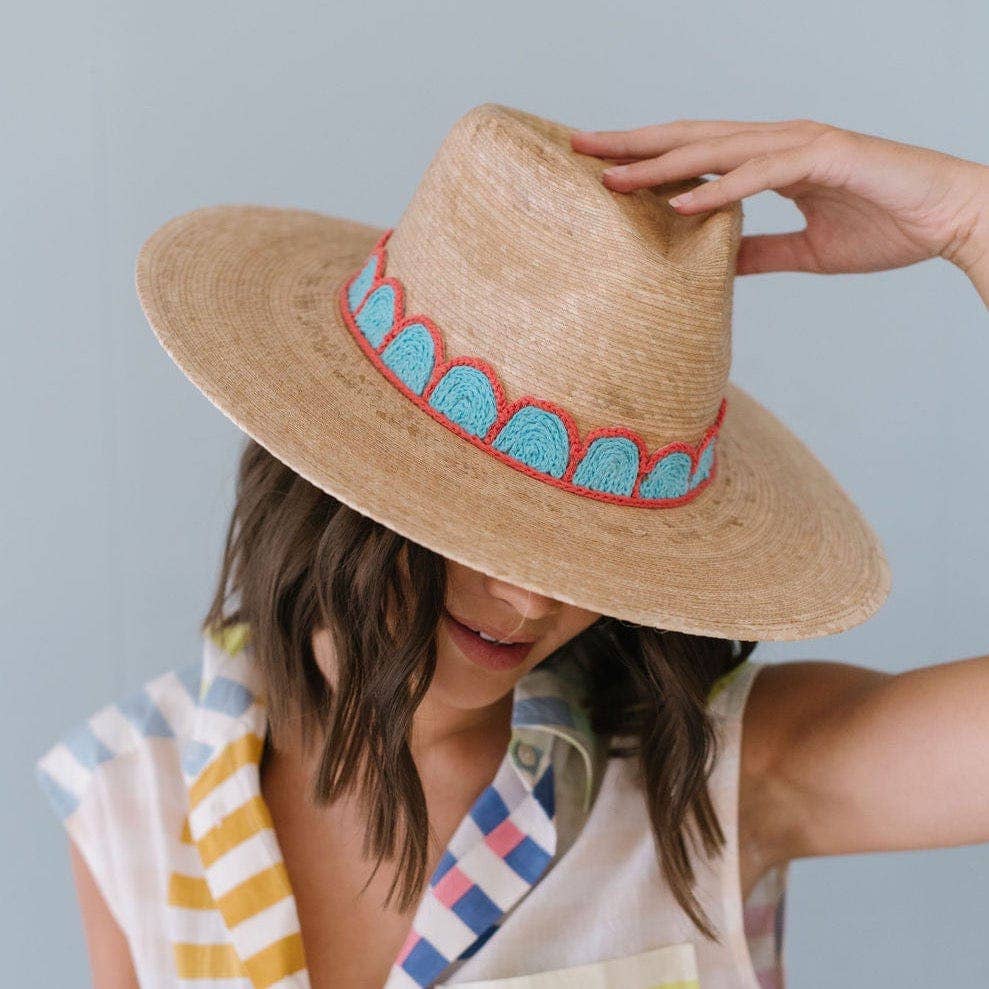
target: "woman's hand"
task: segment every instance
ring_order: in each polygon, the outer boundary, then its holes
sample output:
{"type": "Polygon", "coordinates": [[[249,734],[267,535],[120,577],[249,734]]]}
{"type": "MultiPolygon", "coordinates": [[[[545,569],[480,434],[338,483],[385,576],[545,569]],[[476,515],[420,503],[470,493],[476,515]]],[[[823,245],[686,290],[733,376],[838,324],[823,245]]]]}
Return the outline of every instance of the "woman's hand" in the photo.
{"type": "Polygon", "coordinates": [[[989,167],[943,153],[808,120],[769,122],[681,120],[627,131],[576,133],[572,140],[574,150],[624,163],[605,170],[604,183],[619,193],[712,173],[721,176],[670,202],[682,215],[700,213],[770,188],[795,203],[807,221],[803,231],[743,237],[737,263],[738,274],[788,270],[827,273],[876,271],[905,266],[932,257],[942,256],[965,271],[989,306],[989,167]]]}

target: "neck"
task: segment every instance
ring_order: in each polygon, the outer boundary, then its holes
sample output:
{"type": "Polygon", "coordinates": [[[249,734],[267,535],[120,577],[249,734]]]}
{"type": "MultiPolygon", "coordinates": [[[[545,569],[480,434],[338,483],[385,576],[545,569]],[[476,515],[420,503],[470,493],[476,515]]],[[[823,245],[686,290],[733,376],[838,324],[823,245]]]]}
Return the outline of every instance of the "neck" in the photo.
{"type": "Polygon", "coordinates": [[[511,692],[486,707],[467,710],[452,707],[427,693],[415,712],[409,743],[413,758],[418,762],[459,751],[476,751],[478,746],[496,740],[500,749],[506,749],[511,732],[510,723],[513,699],[511,692]]]}
{"type": "MultiPolygon", "coordinates": [[[[410,750],[420,772],[427,766],[462,764],[492,750],[503,753],[507,747],[511,734],[512,693],[508,692],[491,704],[479,708],[463,709],[448,703],[429,689],[414,713],[409,740],[410,750]]],[[[313,651],[318,665],[332,687],[338,682],[336,658],[329,632],[321,631],[313,635],[313,651]]],[[[317,742],[307,754],[303,750],[300,739],[294,735],[279,746],[285,755],[298,756],[300,761],[311,767],[318,761],[320,746],[317,742]]]]}

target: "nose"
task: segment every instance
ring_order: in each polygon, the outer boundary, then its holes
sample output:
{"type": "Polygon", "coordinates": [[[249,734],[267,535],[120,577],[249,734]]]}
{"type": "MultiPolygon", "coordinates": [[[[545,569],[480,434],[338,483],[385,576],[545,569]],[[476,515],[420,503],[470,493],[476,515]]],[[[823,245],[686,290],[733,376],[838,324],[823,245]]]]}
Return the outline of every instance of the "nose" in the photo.
{"type": "Polygon", "coordinates": [[[506,602],[524,619],[538,620],[556,613],[562,606],[560,602],[550,597],[524,589],[490,576],[485,576],[485,587],[489,594],[506,602]]]}

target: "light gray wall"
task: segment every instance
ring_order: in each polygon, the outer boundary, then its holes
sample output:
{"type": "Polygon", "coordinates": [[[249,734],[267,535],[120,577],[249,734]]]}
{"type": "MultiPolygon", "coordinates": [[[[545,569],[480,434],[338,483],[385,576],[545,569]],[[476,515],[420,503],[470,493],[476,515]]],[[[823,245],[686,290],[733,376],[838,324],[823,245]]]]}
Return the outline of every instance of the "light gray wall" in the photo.
{"type": "MultiPolygon", "coordinates": [[[[132,288],[132,261],[142,240],[166,218],[199,205],[235,201],[305,206],[384,225],[396,219],[439,140],[456,117],[476,103],[494,99],[581,126],[629,126],[684,116],[771,119],[806,116],[989,162],[986,110],[988,9],[983,1],[850,3],[518,2],[317,3],[67,2],[16,6],[1,39],[0,298],[3,308],[0,413],[4,427],[0,612],[6,636],[2,701],[5,881],[0,913],[6,986],[88,985],[63,835],[32,781],[32,760],[59,733],[125,689],[194,655],[197,624],[212,586],[239,436],[172,366],[146,327],[132,288]]],[[[829,639],[764,649],[766,657],[837,658],[893,671],[987,651],[988,443],[983,404],[989,351],[986,312],[962,275],[941,261],[885,274],[846,277],[781,274],[739,280],[736,293],[735,378],[791,424],[857,499],[886,542],[895,586],[885,610],[863,627],[829,639]]],[[[785,955],[794,987],[984,985],[988,976],[989,845],[970,848],[802,861],[793,865],[785,955]]],[[[784,229],[800,219],[793,207],[764,194],[746,204],[749,231],[784,229]]]]}

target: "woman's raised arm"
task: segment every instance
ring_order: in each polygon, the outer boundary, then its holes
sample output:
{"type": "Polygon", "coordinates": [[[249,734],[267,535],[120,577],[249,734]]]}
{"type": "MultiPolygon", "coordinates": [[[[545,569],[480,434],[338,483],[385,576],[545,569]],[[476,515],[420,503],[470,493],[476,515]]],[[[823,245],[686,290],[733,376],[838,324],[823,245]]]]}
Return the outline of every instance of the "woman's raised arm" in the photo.
{"type": "MultiPolygon", "coordinates": [[[[754,685],[745,716],[747,740],[743,770],[760,783],[752,790],[754,840],[763,853],[763,865],[808,856],[989,842],[989,655],[890,674],[842,663],[787,662],[763,670],[754,685]]],[[[803,231],[742,237],[737,265],[739,274],[787,270],[825,273],[878,271],[941,256],[965,271],[989,307],[989,167],[943,153],[806,120],[771,122],[680,120],[634,130],[578,133],[573,139],[574,150],[624,162],[604,171],[603,182],[619,193],[712,173],[721,176],[670,202],[682,214],[699,213],[768,189],[794,201],[807,221],[803,231]]]]}
{"type": "Polygon", "coordinates": [[[818,661],[783,662],[766,667],[755,681],[745,714],[745,732],[756,732],[748,739],[743,771],[760,781],[752,794],[753,837],[764,866],[790,859],[823,855],[946,847],[989,842],[989,655],[952,661],[893,674],[842,663],[818,661]]]}

